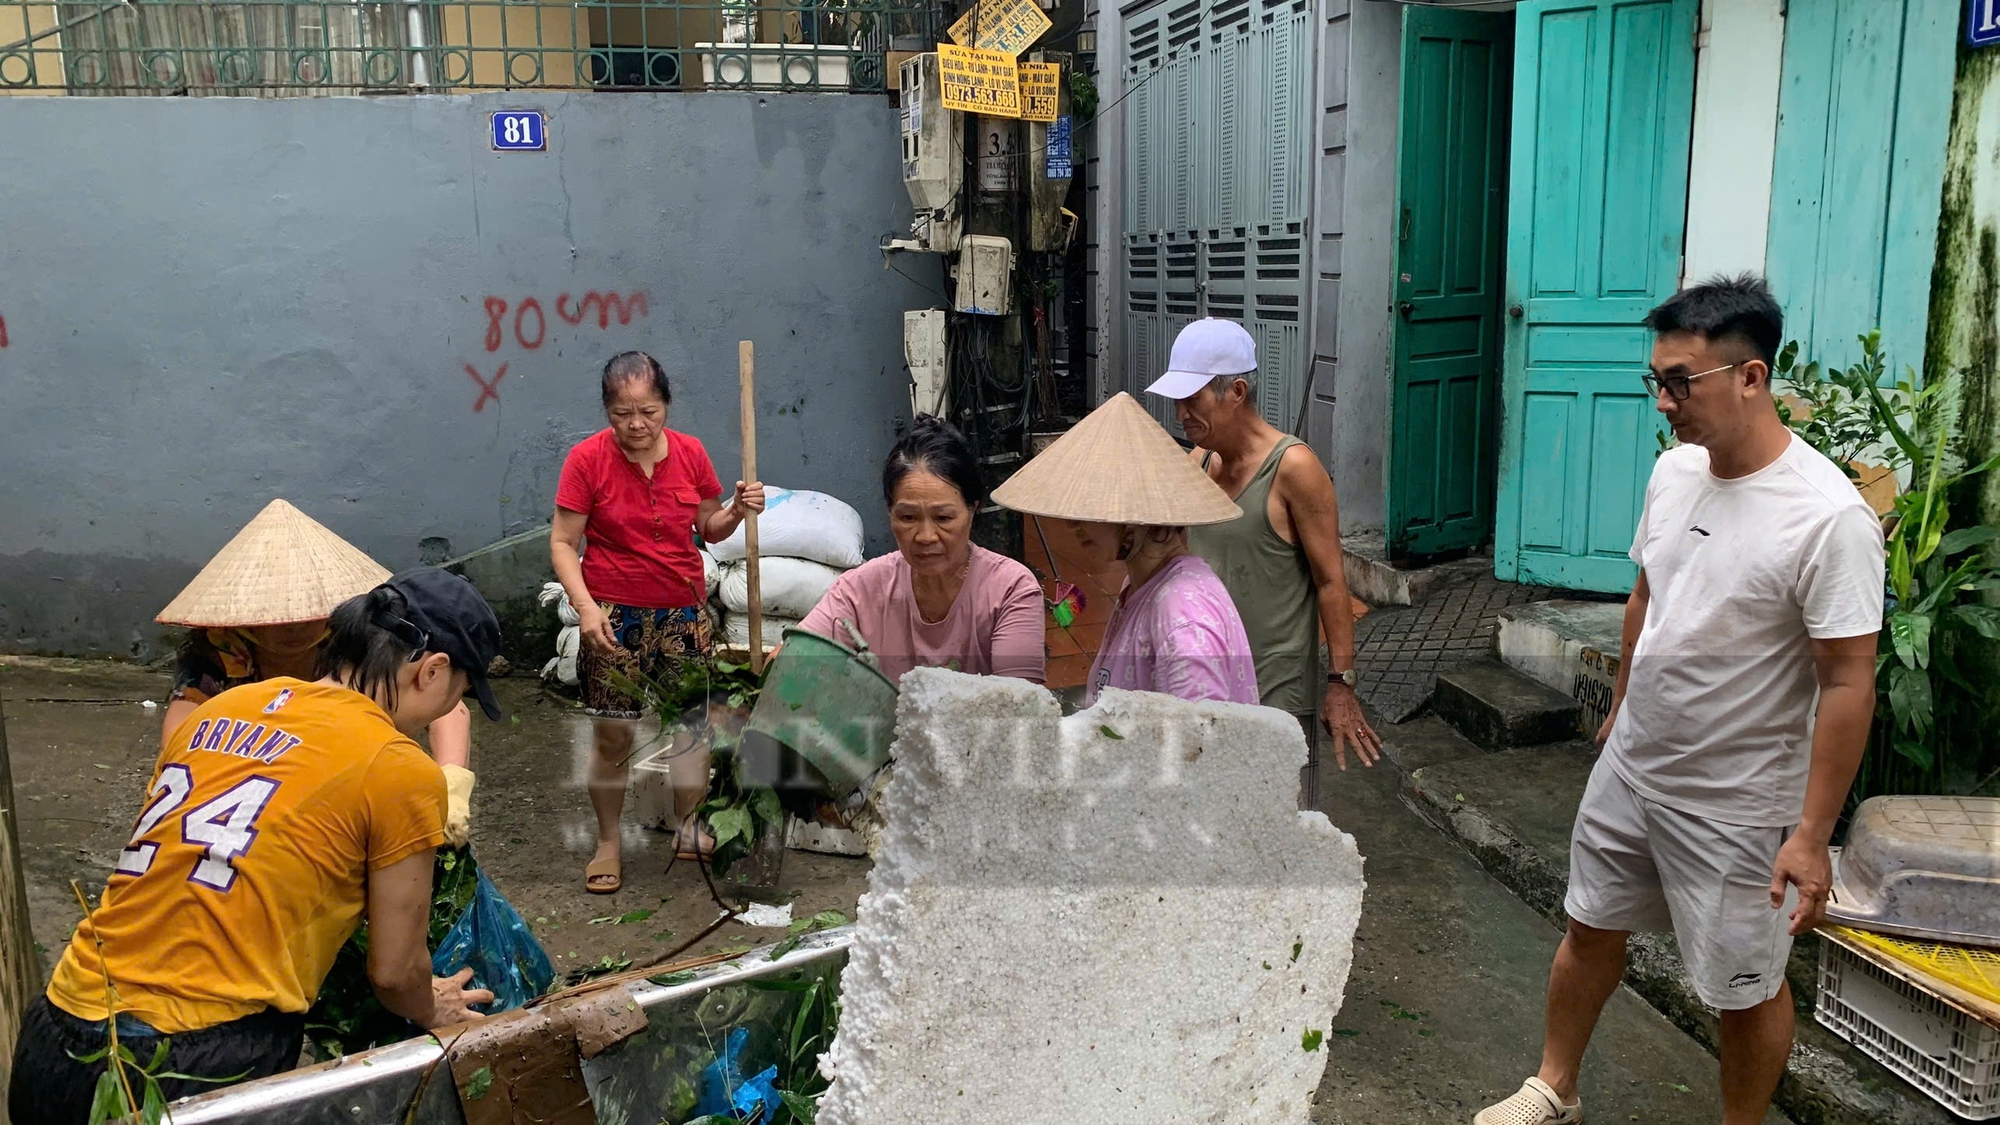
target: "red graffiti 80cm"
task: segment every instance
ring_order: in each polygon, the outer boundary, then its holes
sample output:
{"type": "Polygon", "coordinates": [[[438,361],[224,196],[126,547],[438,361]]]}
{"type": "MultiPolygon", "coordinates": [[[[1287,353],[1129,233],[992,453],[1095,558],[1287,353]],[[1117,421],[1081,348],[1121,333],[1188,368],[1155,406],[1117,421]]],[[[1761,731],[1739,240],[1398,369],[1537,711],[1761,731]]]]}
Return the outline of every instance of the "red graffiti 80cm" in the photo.
{"type": "MultiPolygon", "coordinates": [[[[617,292],[588,291],[572,308],[570,293],[561,293],[554,302],[555,315],[570,326],[580,326],[595,311],[598,328],[608,330],[614,315],[619,325],[628,325],[634,317],[649,316],[649,304],[645,293],[637,292],[622,296],[617,292]]],[[[512,307],[511,327],[516,344],[529,351],[538,350],[546,341],[547,325],[543,304],[531,295],[512,307]]],[[[509,301],[489,294],[483,303],[488,320],[485,336],[485,351],[497,352],[504,341],[508,325],[509,301]]]]}

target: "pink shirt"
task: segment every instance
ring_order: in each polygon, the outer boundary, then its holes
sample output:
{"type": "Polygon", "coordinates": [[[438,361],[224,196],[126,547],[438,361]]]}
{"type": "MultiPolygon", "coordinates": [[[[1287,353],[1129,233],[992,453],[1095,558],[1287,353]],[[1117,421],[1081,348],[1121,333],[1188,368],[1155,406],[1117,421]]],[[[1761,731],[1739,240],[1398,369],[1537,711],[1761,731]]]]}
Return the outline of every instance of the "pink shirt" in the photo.
{"type": "Polygon", "coordinates": [[[1259,704],[1254,657],[1239,615],[1225,586],[1201,556],[1189,554],[1174,558],[1137,590],[1127,587],[1112,614],[1088,678],[1085,706],[1092,704],[1104,687],[1165,693],[1187,700],[1212,700],[1259,704]]]}
{"type": "Polygon", "coordinates": [[[1032,573],[1024,564],[974,545],[967,577],[945,618],[934,625],[922,621],[912,592],[910,566],[900,551],[878,557],[840,576],[799,627],[851,645],[853,640],[839,620],[850,619],[879,659],[881,671],[894,683],[913,667],[938,666],[973,674],[1011,676],[1042,684],[1046,668],[1042,592],[1032,573]]]}

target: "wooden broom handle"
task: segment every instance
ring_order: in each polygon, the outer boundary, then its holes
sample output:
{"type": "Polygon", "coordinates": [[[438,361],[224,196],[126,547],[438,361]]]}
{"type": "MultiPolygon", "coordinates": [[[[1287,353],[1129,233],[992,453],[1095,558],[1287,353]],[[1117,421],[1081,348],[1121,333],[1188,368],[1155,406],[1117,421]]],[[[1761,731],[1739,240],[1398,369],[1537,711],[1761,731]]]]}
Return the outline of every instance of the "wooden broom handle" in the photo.
{"type": "MultiPolygon", "coordinates": [[[[757,515],[746,511],[743,522],[745,536],[748,613],[748,641],[752,673],[761,676],[764,665],[764,650],[761,639],[762,620],[757,515]]],[[[745,340],[739,343],[740,414],[743,468],[743,478],[746,484],[757,482],[753,342],[745,340]]]]}

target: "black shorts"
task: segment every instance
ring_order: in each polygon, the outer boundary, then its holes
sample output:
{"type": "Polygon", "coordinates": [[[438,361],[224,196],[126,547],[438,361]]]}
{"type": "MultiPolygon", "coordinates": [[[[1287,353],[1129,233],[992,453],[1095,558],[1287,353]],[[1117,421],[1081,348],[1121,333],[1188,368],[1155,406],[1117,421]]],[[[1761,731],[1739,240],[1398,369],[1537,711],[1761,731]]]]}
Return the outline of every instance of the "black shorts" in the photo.
{"type": "MultiPolygon", "coordinates": [[[[103,1060],[86,1064],[76,1059],[102,1051],[107,1037],[102,1021],[85,1021],[55,1007],[44,995],[33,1002],[25,1014],[13,1062],[7,1108],[11,1125],[75,1125],[87,1121],[96,1084],[107,1065],[103,1060]]],[[[267,1010],[225,1024],[169,1036],[169,1048],[161,1070],[191,1075],[246,1081],[288,1071],[297,1065],[302,1047],[305,1016],[267,1010]]],[[[162,1091],[169,1101],[218,1089],[231,1084],[162,1079],[162,1091]]],[[[160,1038],[152,1036],[132,1037],[121,1034],[120,1043],[128,1046],[141,1065],[150,1065],[160,1038]]],[[[135,1081],[133,1095],[144,1098],[135,1081]]]]}

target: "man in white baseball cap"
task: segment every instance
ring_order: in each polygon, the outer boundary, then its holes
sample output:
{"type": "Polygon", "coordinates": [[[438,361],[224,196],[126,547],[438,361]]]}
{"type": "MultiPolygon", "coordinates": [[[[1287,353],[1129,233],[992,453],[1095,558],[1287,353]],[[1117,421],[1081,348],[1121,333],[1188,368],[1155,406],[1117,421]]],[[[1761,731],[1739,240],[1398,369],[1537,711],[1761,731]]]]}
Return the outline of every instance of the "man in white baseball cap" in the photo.
{"type": "Polygon", "coordinates": [[[1333,738],[1336,761],[1344,770],[1350,745],[1361,764],[1372,766],[1380,754],[1380,741],[1365,719],[1356,695],[1352,605],[1344,575],[1336,494],[1329,475],[1308,446],[1266,422],[1256,406],[1257,359],[1254,338],[1235,321],[1207,318],[1186,326],[1175,339],[1167,370],[1147,391],[1175,400],[1180,426],[1197,447],[1190,455],[1244,513],[1238,520],[1189,529],[1190,545],[1223,580],[1242,619],[1253,650],[1262,703],[1299,716],[1308,743],[1308,763],[1301,776],[1301,804],[1317,808],[1318,729],[1322,725],[1333,738]],[[1330,666],[1322,672],[1319,653],[1322,621],[1330,666]]]}

